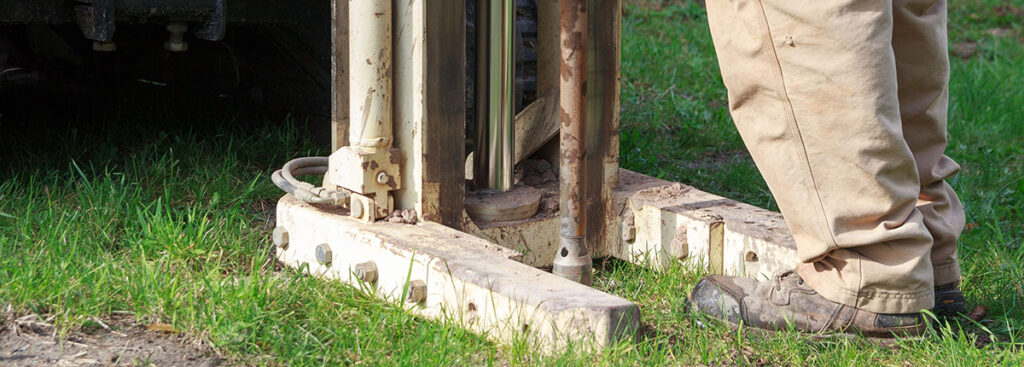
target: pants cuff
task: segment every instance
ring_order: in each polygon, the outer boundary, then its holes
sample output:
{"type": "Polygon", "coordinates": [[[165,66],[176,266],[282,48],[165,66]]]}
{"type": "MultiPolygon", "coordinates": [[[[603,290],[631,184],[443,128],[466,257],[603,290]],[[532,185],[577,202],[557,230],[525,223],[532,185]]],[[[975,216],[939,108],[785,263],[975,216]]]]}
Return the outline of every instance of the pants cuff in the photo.
{"type": "Polygon", "coordinates": [[[934,288],[929,288],[915,292],[890,291],[875,289],[852,289],[844,285],[834,270],[820,272],[816,270],[813,264],[803,263],[796,267],[797,272],[811,288],[828,300],[863,310],[877,313],[896,314],[916,313],[934,307],[934,288]]]}
{"type": "Polygon", "coordinates": [[[955,260],[945,264],[937,265],[933,265],[934,273],[934,283],[936,286],[945,285],[952,283],[957,282],[961,279],[961,270],[957,261],[955,260]]]}

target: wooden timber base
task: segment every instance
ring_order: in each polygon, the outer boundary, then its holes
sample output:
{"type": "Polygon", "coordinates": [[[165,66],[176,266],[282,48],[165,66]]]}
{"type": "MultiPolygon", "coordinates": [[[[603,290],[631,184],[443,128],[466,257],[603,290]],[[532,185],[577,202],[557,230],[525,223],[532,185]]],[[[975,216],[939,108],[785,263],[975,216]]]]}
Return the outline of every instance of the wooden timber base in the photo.
{"type": "MultiPolygon", "coordinates": [[[[701,268],[715,274],[741,275],[756,278],[767,278],[779,271],[791,269],[798,263],[795,242],[780,214],[705,192],[686,185],[661,180],[620,168],[618,184],[612,192],[613,210],[601,221],[589,224],[602,226],[603,235],[599,240],[588,243],[594,257],[610,256],[658,270],[675,262],[701,268]]],[[[465,216],[462,223],[464,231],[521,253],[523,263],[538,267],[550,266],[558,247],[558,213],[540,213],[526,220],[504,223],[477,224],[465,216]]],[[[557,193],[557,185],[543,188],[557,193]]]]}
{"type": "Polygon", "coordinates": [[[454,323],[502,342],[525,341],[544,350],[557,350],[569,345],[589,349],[597,349],[634,337],[639,324],[639,308],[632,302],[556,276],[521,263],[520,254],[471,235],[435,223],[423,222],[417,224],[361,223],[341,213],[312,206],[289,195],[280,200],[277,207],[276,252],[278,259],[290,267],[307,270],[314,275],[366,287],[388,302],[402,303],[409,311],[425,317],[454,323]]]}

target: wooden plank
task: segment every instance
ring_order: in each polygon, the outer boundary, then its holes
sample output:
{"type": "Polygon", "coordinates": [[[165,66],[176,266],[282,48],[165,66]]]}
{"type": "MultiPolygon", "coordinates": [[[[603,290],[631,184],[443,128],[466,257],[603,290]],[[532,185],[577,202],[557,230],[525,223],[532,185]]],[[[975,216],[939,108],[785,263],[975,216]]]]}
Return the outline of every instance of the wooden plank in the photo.
{"type": "Polygon", "coordinates": [[[544,93],[542,97],[536,100],[516,115],[515,120],[515,160],[517,164],[531,155],[558,135],[560,125],[557,89],[551,89],[544,93]]]}
{"type": "Polygon", "coordinates": [[[672,247],[682,242],[688,246],[685,252],[688,257],[702,257],[683,261],[707,266],[710,272],[744,276],[761,279],[769,277],[780,271],[792,269],[799,261],[794,240],[781,214],[705,192],[686,185],[661,180],[626,170],[621,170],[621,181],[615,192],[615,204],[620,214],[615,219],[626,218],[636,226],[636,237],[630,241],[609,241],[604,244],[606,253],[621,259],[656,268],[666,265],[674,251],[672,247]],[[685,241],[679,241],[673,233],[684,227],[689,235],[685,235],[685,241]]]}
{"type": "Polygon", "coordinates": [[[426,138],[423,168],[424,183],[423,206],[423,218],[457,229],[461,228],[465,193],[464,163],[465,159],[465,70],[466,66],[465,47],[465,0],[428,0],[425,7],[426,61],[425,82],[426,128],[420,131],[426,138]],[[436,206],[429,210],[427,206],[436,206]]]}
{"type": "Polygon", "coordinates": [[[277,258],[290,267],[308,270],[312,275],[342,281],[367,290],[389,302],[399,303],[411,313],[464,327],[501,342],[526,343],[541,350],[559,350],[571,342],[574,348],[599,349],[634,337],[639,324],[639,309],[635,303],[559,277],[516,261],[518,253],[436,223],[427,222],[416,225],[377,223],[365,224],[328,210],[320,209],[286,195],[279,202],[277,208],[277,229],[288,233],[287,245],[276,247],[277,258]],[[359,278],[357,270],[372,262],[376,274],[371,281],[359,278]],[[408,303],[406,287],[415,283],[423,299],[408,303]],[[318,246],[322,255],[317,257],[318,246]]]}
{"type": "Polygon", "coordinates": [[[612,192],[618,178],[618,131],[620,47],[621,7],[621,0],[589,0],[589,10],[588,63],[589,67],[588,78],[587,136],[586,189],[588,222],[587,242],[593,256],[607,255],[600,252],[607,239],[615,239],[618,227],[612,192]]]}

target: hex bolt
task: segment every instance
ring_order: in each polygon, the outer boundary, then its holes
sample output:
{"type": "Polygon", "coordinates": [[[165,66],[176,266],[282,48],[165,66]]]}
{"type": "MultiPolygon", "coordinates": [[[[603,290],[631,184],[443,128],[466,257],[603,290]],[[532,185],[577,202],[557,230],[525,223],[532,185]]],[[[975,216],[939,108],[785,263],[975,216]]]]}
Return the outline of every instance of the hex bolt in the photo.
{"type": "Polygon", "coordinates": [[[390,177],[386,172],[382,171],[376,175],[376,182],[382,185],[386,185],[390,181],[390,177]]]}
{"type": "Polygon", "coordinates": [[[369,261],[361,263],[355,265],[353,271],[357,278],[367,283],[373,283],[377,281],[378,277],[378,273],[377,268],[374,262],[369,261]]]}
{"type": "Polygon", "coordinates": [[[315,256],[318,262],[325,266],[330,266],[333,258],[332,250],[328,244],[324,243],[317,246],[315,250],[315,256]]]}
{"type": "Polygon", "coordinates": [[[425,282],[421,280],[414,280],[409,283],[408,290],[406,294],[406,302],[411,303],[419,303],[426,299],[427,291],[427,286],[425,282]]]}
{"type": "Polygon", "coordinates": [[[634,242],[636,235],[636,229],[634,224],[625,222],[622,222],[620,226],[620,232],[623,242],[634,242]]]}
{"type": "Polygon", "coordinates": [[[357,218],[362,218],[363,214],[363,207],[362,202],[357,199],[352,198],[350,204],[350,216],[357,218]]]}
{"type": "Polygon", "coordinates": [[[289,245],[290,239],[289,233],[285,227],[278,226],[274,229],[272,234],[273,242],[276,246],[282,249],[286,249],[289,245]]]}
{"type": "Polygon", "coordinates": [[[164,43],[164,46],[167,51],[176,52],[184,52],[188,50],[188,43],[184,41],[184,35],[188,28],[187,24],[179,22],[174,22],[167,25],[166,30],[170,33],[169,40],[164,43]]]}

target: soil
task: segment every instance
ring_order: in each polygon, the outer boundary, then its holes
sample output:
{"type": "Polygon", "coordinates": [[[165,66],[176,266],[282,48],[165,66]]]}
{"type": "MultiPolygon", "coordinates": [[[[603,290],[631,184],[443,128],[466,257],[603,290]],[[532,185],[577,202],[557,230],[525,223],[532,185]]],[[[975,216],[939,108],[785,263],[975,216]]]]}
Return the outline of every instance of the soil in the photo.
{"type": "Polygon", "coordinates": [[[697,160],[685,163],[684,166],[688,169],[704,169],[715,170],[744,161],[748,161],[752,159],[746,150],[731,150],[729,151],[717,151],[704,154],[697,160]]]}
{"type": "Polygon", "coordinates": [[[690,188],[678,183],[669,185],[650,188],[642,190],[637,193],[637,197],[642,197],[647,200],[658,202],[665,201],[669,201],[683,196],[691,190],[690,188]]]}
{"type": "Polygon", "coordinates": [[[387,223],[394,224],[416,224],[418,220],[417,214],[415,210],[411,209],[405,209],[403,210],[394,210],[383,220],[387,223]]]}
{"type": "Polygon", "coordinates": [[[105,320],[96,319],[86,322],[84,326],[57,338],[54,328],[47,319],[43,319],[34,314],[16,317],[8,311],[0,321],[0,365],[7,366],[216,366],[224,361],[205,344],[182,335],[166,324],[140,325],[132,315],[113,315],[105,320]]]}
{"type": "Polygon", "coordinates": [[[535,187],[542,187],[549,183],[557,183],[558,179],[554,166],[544,160],[525,160],[518,165],[516,175],[519,182],[525,185],[535,187]]]}
{"type": "Polygon", "coordinates": [[[534,187],[517,185],[510,190],[503,192],[491,192],[487,191],[471,192],[467,193],[466,200],[467,207],[487,207],[496,210],[511,210],[531,205],[530,203],[538,202],[542,196],[542,192],[534,187]]]}
{"type": "Polygon", "coordinates": [[[962,59],[968,59],[972,57],[977,53],[978,49],[978,44],[975,42],[962,42],[953,44],[951,50],[954,55],[962,59]]]}

